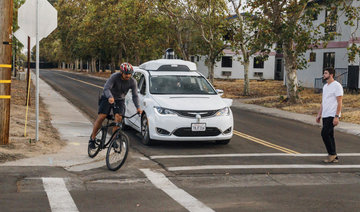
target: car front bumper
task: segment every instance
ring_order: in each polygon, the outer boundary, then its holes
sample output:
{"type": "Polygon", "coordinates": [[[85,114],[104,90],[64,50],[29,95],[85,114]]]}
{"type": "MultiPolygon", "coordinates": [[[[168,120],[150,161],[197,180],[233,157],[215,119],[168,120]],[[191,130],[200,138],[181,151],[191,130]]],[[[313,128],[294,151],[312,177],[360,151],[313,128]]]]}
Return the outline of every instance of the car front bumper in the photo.
{"type": "Polygon", "coordinates": [[[179,115],[162,115],[154,113],[152,118],[149,118],[149,126],[150,138],[155,140],[178,141],[205,141],[226,140],[231,139],[233,135],[233,117],[231,111],[230,114],[225,116],[218,116],[203,118],[199,120],[194,118],[178,116],[179,115]],[[191,129],[191,125],[194,123],[202,123],[206,124],[206,130],[201,132],[193,132],[191,129]],[[163,129],[169,133],[164,133],[163,129]]]}

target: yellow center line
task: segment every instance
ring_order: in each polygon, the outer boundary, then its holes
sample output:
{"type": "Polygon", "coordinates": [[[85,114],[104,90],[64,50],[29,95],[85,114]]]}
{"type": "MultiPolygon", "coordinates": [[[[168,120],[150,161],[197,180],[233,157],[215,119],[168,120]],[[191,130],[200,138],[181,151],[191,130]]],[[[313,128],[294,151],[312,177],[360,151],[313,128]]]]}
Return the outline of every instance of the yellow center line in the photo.
{"type": "Polygon", "coordinates": [[[268,142],[260,139],[234,130],[233,133],[236,135],[246,139],[263,145],[271,148],[276,149],[283,152],[290,154],[300,154],[300,153],[284,147],[268,142]]]}
{"type": "Polygon", "coordinates": [[[0,80],[0,83],[11,83],[11,80],[0,80]]]}
{"type": "Polygon", "coordinates": [[[96,85],[91,83],[76,79],[62,74],[55,73],[55,74],[60,75],[73,80],[86,84],[99,88],[103,89],[103,87],[101,86],[96,85]]]}

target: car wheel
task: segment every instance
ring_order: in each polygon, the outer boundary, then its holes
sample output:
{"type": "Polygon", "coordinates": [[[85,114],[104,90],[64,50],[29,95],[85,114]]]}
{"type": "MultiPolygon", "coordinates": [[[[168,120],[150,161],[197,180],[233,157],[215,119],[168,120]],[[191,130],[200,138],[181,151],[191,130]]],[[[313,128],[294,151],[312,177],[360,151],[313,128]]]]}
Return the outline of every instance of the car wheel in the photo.
{"type": "Polygon", "coordinates": [[[229,143],[231,139],[226,139],[228,140],[220,140],[216,141],[216,145],[217,144],[225,145],[229,143]]]}
{"type": "Polygon", "coordinates": [[[149,130],[149,125],[148,120],[146,114],[144,114],[141,120],[141,129],[142,139],[142,143],[149,146],[152,144],[152,140],[150,139],[149,130]]]}

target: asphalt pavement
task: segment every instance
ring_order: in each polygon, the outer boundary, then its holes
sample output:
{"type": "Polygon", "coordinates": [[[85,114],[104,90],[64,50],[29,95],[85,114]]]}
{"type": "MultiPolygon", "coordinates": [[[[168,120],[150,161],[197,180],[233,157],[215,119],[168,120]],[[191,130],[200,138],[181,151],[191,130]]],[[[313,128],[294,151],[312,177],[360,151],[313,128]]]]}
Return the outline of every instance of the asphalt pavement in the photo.
{"type": "Polygon", "coordinates": [[[232,109],[234,114],[236,133],[229,145],[216,145],[212,143],[178,142],[162,142],[150,148],[141,144],[139,134],[132,130],[127,132],[132,141],[130,155],[125,165],[117,172],[109,172],[105,167],[104,151],[94,159],[87,157],[87,144],[97,109],[97,98],[103,87],[104,79],[66,72],[41,70],[40,94],[51,115],[53,126],[58,129],[61,138],[67,141],[67,145],[56,154],[46,155],[0,164],[0,204],[4,207],[0,211],[124,211],[287,211],[337,211],[352,211],[360,209],[360,198],[358,194],[360,182],[359,172],[360,168],[360,148],[359,144],[360,125],[342,123],[335,129],[341,163],[332,165],[325,165],[320,162],[326,154],[320,135],[320,125],[315,123],[315,117],[247,104],[235,99],[232,109]]]}

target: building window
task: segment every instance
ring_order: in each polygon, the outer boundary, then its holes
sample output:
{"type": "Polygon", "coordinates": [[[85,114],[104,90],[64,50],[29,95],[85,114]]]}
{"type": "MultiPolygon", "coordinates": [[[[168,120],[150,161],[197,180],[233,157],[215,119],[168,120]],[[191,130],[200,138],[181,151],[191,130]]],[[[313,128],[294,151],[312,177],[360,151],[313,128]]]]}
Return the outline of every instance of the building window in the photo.
{"type": "Polygon", "coordinates": [[[257,68],[262,69],[264,68],[264,62],[262,58],[260,57],[255,57],[254,60],[253,68],[257,68]]]}
{"type": "Polygon", "coordinates": [[[222,71],[222,76],[226,76],[227,77],[231,76],[232,72],[230,71],[222,71]]]}
{"type": "Polygon", "coordinates": [[[329,33],[333,33],[336,32],[336,27],[337,13],[337,9],[333,9],[335,10],[326,10],[325,13],[325,23],[326,21],[325,34],[328,35],[329,33]]]}
{"type": "Polygon", "coordinates": [[[230,56],[223,56],[222,59],[221,67],[226,67],[231,68],[232,66],[232,57],[230,56]]]}
{"type": "Polygon", "coordinates": [[[324,52],[323,68],[327,68],[330,67],[334,68],[335,66],[335,52],[326,52],[325,54],[324,52]]]}
{"type": "Polygon", "coordinates": [[[312,52],[310,52],[309,62],[316,62],[316,53],[312,52]]]}

